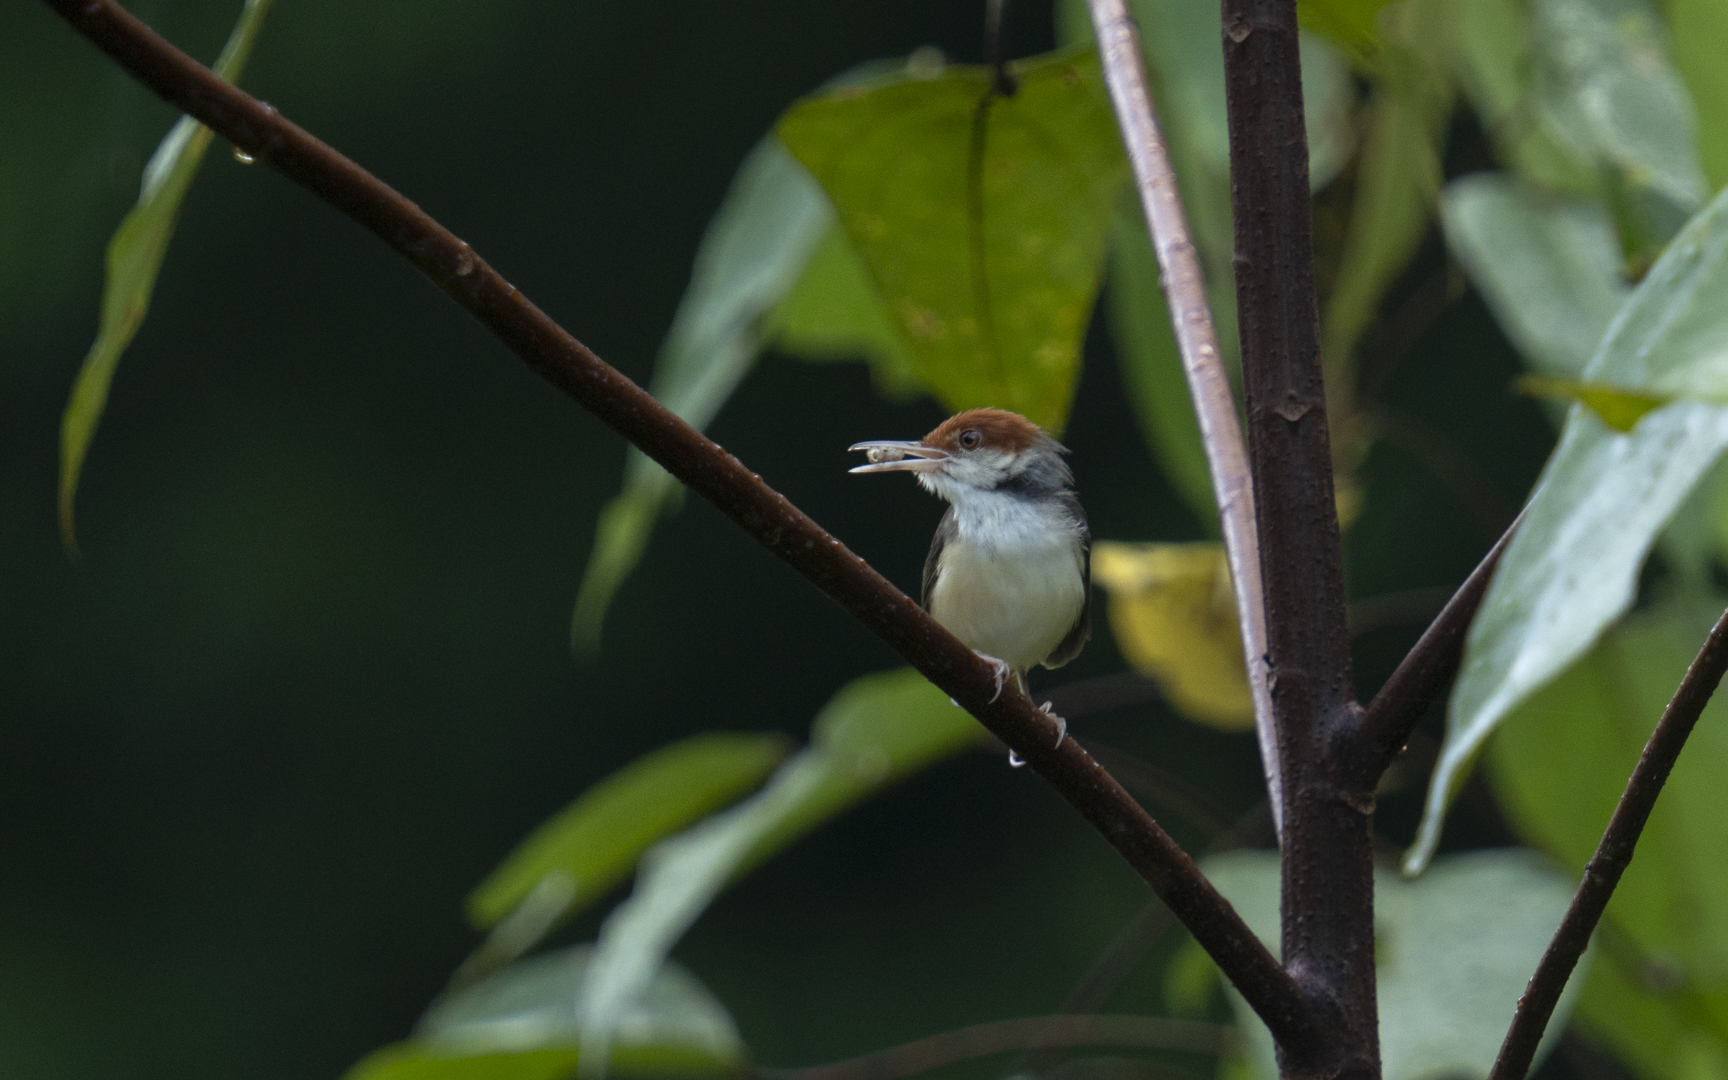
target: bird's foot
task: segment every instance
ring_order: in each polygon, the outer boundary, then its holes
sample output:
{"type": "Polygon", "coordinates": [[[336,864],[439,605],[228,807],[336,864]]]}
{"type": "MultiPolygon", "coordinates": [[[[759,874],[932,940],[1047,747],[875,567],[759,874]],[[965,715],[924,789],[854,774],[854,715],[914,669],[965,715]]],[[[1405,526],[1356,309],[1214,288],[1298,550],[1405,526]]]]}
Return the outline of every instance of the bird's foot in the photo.
{"type": "Polygon", "coordinates": [[[1000,698],[1009,675],[1013,673],[1011,666],[1005,661],[975,649],[974,653],[992,667],[995,680],[995,692],[989,702],[993,703],[1000,698]]]}
{"type": "Polygon", "coordinates": [[[1059,748],[1065,740],[1068,724],[1066,719],[1055,713],[1052,707],[1052,702],[1047,700],[1040,707],[1040,711],[1054,720],[1058,726],[1058,735],[1054,747],[1059,748]]]}

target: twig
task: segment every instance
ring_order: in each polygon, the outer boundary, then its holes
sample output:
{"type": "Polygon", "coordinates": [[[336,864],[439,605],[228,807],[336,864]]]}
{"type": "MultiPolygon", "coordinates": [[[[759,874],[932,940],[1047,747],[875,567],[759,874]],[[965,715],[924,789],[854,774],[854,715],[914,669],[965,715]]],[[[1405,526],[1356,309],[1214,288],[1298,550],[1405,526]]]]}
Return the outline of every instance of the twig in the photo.
{"type": "Polygon", "coordinates": [[[1443,608],[1368,705],[1361,718],[1344,770],[1358,786],[1373,786],[1400,751],[1428,705],[1453,677],[1461,660],[1468,628],[1492,579],[1493,571],[1516,531],[1521,516],[1513,522],[1443,608]]]}
{"type": "Polygon", "coordinates": [[[764,1080],[894,1080],[965,1060],[1034,1047],[1051,1046],[1102,1046],[1221,1053],[1232,1046],[1233,1029],[1223,1025],[1164,1018],[1106,1015],[1062,1015],[988,1022],[943,1033],[837,1063],[794,1069],[759,1069],[756,1074],[764,1080]]]}
{"type": "Polygon", "coordinates": [[[1488,1080],[1523,1080],[1554,1008],[1578,960],[1585,949],[1623,873],[1630,862],[1642,830],[1686,740],[1728,668],[1728,615],[1726,611],[1711,631],[1651,735],[1563,919],[1524,992],[1488,1080]]]}
{"type": "Polygon", "coordinates": [[[398,193],[266,105],[222,81],[110,0],[44,0],[141,83],[206,124],[254,159],[267,162],[364,226],[413,263],[547,380],[645,452],[816,586],[981,721],[1051,783],[1147,879],[1281,1040],[1308,1036],[1315,1017],[1290,977],[1173,840],[1072,738],[1057,742],[1057,721],[1019,694],[999,694],[992,669],[872,568],[719,446],[681,420],[557,325],[449,231],[398,193]]]}
{"type": "Polygon", "coordinates": [[[1210,469],[1235,596],[1254,709],[1256,729],[1275,827],[1282,833],[1282,786],[1265,664],[1267,636],[1253,493],[1234,395],[1221,358],[1202,273],[1180,199],[1175,174],[1152,107],[1138,33],[1123,0],[1088,0],[1105,76],[1134,173],[1162,275],[1163,286],[1210,469]]]}
{"type": "Polygon", "coordinates": [[[1355,730],[1356,719],[1325,393],[1319,347],[1296,0],[1224,0],[1221,13],[1231,166],[1236,286],[1248,432],[1267,624],[1267,656],[1284,799],[1282,835],[1282,958],[1312,1001],[1338,1010],[1326,1037],[1304,1045],[1280,1044],[1285,1076],[1380,1077],[1373,921],[1372,786],[1351,785],[1340,773],[1335,743],[1355,730]]]}

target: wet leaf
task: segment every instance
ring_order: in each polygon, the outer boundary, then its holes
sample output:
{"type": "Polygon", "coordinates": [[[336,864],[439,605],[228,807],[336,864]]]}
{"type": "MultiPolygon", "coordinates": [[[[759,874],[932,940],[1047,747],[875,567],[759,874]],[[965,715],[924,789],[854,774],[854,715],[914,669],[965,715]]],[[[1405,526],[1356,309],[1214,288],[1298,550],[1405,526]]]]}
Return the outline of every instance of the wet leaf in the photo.
{"type": "MultiPolygon", "coordinates": [[[[374,1052],[348,1072],[345,1080],[559,1080],[576,1075],[582,1059],[578,1016],[592,959],[591,947],[579,945],[518,963],[463,992],[436,1002],[419,1024],[413,1039],[374,1052]]],[[[622,1076],[735,1076],[744,1070],[746,1053],[733,1020],[711,993],[678,965],[669,962],[662,966],[622,1018],[612,1046],[611,1071],[622,1076]]]]}
{"type": "Polygon", "coordinates": [[[655,751],[606,778],[533,831],[473,892],[466,903],[471,923],[488,929],[504,919],[550,875],[561,875],[569,881],[566,916],[586,906],[626,877],[643,851],[659,839],[753,790],[787,755],[790,747],[783,736],[715,732],[691,737],[655,751]]]}
{"type": "MultiPolygon", "coordinates": [[[[1728,810],[1720,796],[1722,775],[1728,771],[1728,701],[1719,694],[1706,709],[1660,796],[1597,936],[1598,960],[1585,981],[1579,1018],[1642,1075],[1654,1079],[1685,1075],[1720,1076],[1728,1058],[1728,810]],[[1716,1069],[1691,1073],[1690,1065],[1714,1058],[1716,1069]]],[[[1631,616],[1555,680],[1520,705],[1491,744],[1487,763],[1496,794],[1521,838],[1547,852],[1568,869],[1579,873],[1590,858],[1648,736],[1720,610],[1695,602],[1669,604],[1631,616]]]]}
{"type": "Polygon", "coordinates": [[[1619,432],[1630,432],[1643,416],[1672,401],[1672,397],[1651,395],[1627,390],[1604,383],[1530,375],[1518,379],[1516,386],[1521,393],[1555,400],[1576,401],[1591,409],[1604,424],[1619,432]]]}
{"type": "Polygon", "coordinates": [[[1534,369],[1562,379],[1575,378],[1583,370],[1630,291],[1620,275],[1620,255],[1609,215],[1593,204],[1546,197],[1504,174],[1473,174],[1449,184],[1441,200],[1441,214],[1448,244],[1506,333],[1534,369]]]}
{"type": "Polygon", "coordinates": [[[1253,725],[1253,711],[1228,564],[1221,543],[1135,544],[1100,542],[1093,547],[1092,579],[1107,591],[1110,626],[1125,657],[1138,670],[1155,678],[1171,704],[1188,717],[1224,730],[1246,730],[1253,725]]]}
{"type": "MultiPolygon", "coordinates": [[[[78,372],[62,421],[59,484],[59,518],[63,544],[75,550],[75,499],[82,466],[102,416],[118,362],[147,315],[156,279],[174,230],[177,214],[214,133],[191,118],[183,115],[166,135],[145,167],[138,203],[127,214],[108,244],[98,333],[78,372]]],[[[230,83],[239,78],[271,0],[248,0],[212,71],[230,83]]]]}
{"type": "MultiPolygon", "coordinates": [[[[1432,1080],[1439,1077],[1486,1077],[1527,983],[1571,899],[1575,885],[1528,849],[1481,850],[1438,860],[1424,879],[1409,883],[1390,870],[1375,873],[1376,979],[1384,1080],[1432,1080]]],[[[1206,858],[1202,870],[1275,954],[1279,948],[1279,860],[1276,852],[1238,851],[1206,858]]],[[[1271,1035],[1238,995],[1230,991],[1231,1004],[1248,1041],[1256,1076],[1278,1077],[1271,1035]]],[[[1562,1030],[1577,995],[1576,978],[1556,1008],[1543,1054],[1562,1030]]]]}
{"type": "Polygon", "coordinates": [[[1656,9],[1646,0],[1534,0],[1530,40],[1536,43],[1533,71],[1536,107],[1546,127],[1569,154],[1589,171],[1600,172],[1632,276],[1639,277],[1687,218],[1704,203],[1707,187],[1697,153],[1692,103],[1684,83],[1668,61],[1667,32],[1656,9]]]}
{"type": "Polygon", "coordinates": [[[1011,408],[1058,434],[1067,417],[1079,371],[1079,346],[1099,283],[1111,200],[1125,173],[1125,163],[1095,54],[1069,51],[1015,64],[1018,91],[980,107],[991,76],[982,68],[952,66],[935,75],[899,74],[794,104],[778,125],[779,135],[822,184],[905,344],[920,379],[953,411],[984,404],[1011,408]],[[974,139],[983,135],[980,167],[972,169],[974,139]]]}
{"type": "Polygon", "coordinates": [[[1584,654],[1608,625],[1625,612],[1634,595],[1638,571],[1659,532],[1728,443],[1728,407],[1704,403],[1728,396],[1728,306],[1720,301],[1728,287],[1728,196],[1722,196],[1687,226],[1628,300],[1581,378],[1654,396],[1682,398],[1646,415],[1630,433],[1615,432],[1588,410],[1574,407],[1468,635],[1461,671],[1449,705],[1446,736],[1430,787],[1423,821],[1406,863],[1407,872],[1419,872],[1437,844],[1444,810],[1485,741],[1514,708],[1584,654]]]}
{"type": "MultiPolygon", "coordinates": [[[[833,221],[833,213],[819,186],[772,135],[760,141],[740,167],[698,250],[689,284],[658,355],[650,390],[658,400],[698,429],[705,428],[751,368],[763,344],[761,321],[791,291],[833,221]]],[[[639,562],[656,519],[683,491],[671,475],[636,448],[629,449],[623,492],[603,508],[597,525],[595,542],[572,615],[571,644],[577,654],[591,654],[598,648],[604,616],[618,587],[639,562]]]]}
{"type": "Polygon", "coordinates": [[[1669,0],[1665,7],[1671,32],[1672,62],[1688,88],[1696,113],[1699,155],[1710,191],[1717,191],[1728,184],[1728,65],[1723,62],[1722,43],[1728,40],[1728,4],[1722,0],[1669,0]]]}
{"type": "MultiPolygon", "coordinates": [[[[862,678],[847,685],[825,706],[813,724],[811,746],[782,766],[762,791],[740,804],[656,846],[642,859],[634,892],[603,923],[578,1016],[586,1046],[603,1048],[617,1043],[626,1017],[656,976],[670,949],[727,883],[786,845],[883,786],[978,741],[984,733],[974,720],[914,670],[901,670],[862,678]]],[[[591,1076],[604,1072],[603,1055],[582,1070],[591,1076]]]]}

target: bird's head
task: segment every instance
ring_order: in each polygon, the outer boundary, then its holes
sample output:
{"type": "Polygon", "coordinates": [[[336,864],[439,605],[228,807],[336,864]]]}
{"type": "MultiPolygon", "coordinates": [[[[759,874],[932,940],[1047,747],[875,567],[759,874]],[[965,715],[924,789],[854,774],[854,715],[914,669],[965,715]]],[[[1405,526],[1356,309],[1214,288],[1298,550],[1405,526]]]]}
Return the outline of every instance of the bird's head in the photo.
{"type": "Polygon", "coordinates": [[[1029,496],[1056,494],[1072,484],[1071,472],[1061,457],[1067,451],[1035,424],[1015,413],[991,407],[957,413],[918,441],[870,441],[854,444],[849,450],[866,452],[868,463],[849,470],[854,473],[912,471],[925,488],[952,503],[976,493],[1003,490],[1029,496]]]}

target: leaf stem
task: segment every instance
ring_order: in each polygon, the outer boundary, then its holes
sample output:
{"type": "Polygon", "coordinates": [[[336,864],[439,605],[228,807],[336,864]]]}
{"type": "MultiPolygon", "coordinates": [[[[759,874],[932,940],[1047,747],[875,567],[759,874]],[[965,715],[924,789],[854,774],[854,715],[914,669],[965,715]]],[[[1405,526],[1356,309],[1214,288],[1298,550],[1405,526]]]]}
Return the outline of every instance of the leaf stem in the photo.
{"type": "Polygon", "coordinates": [[[644,451],[803,576],[947,693],[1053,785],[1149,883],[1236,985],[1281,1041],[1317,1037],[1313,1013],[1293,980],[1176,843],[1074,739],[1058,739],[1058,719],[1038,710],[1024,694],[1000,693],[992,668],[866,563],[718,445],[686,423],[557,325],[458,238],[413,203],[264,103],[223,82],[110,0],[44,0],[78,31],[150,89],[212,128],[258,161],[267,162],[372,232],[414,264],[545,379],[644,451]]]}
{"type": "Polygon", "coordinates": [[[1562,921],[1527,986],[1488,1080],[1523,1080],[1561,994],[1630,861],[1643,828],[1687,738],[1728,669],[1728,614],[1726,610],[1710,633],[1657,724],[1640,757],[1562,921]]]}

